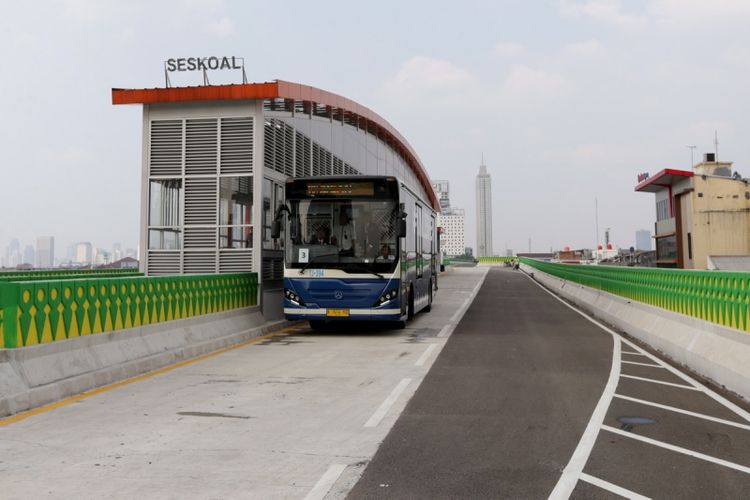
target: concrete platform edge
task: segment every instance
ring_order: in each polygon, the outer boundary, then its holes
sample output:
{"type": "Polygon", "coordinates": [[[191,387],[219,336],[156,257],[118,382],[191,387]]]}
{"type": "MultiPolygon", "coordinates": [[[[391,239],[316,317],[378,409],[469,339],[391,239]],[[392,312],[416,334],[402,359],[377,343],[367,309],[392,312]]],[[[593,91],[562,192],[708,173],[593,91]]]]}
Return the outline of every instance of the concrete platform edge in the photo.
{"type": "Polygon", "coordinates": [[[660,351],[670,358],[744,398],[750,401],[750,365],[747,361],[750,357],[750,334],[744,332],[644,304],[552,276],[522,264],[522,270],[533,276],[535,280],[550,290],[619,329],[660,351]]]}
{"type": "Polygon", "coordinates": [[[83,337],[23,348],[0,350],[0,416],[7,416],[31,409],[99,387],[126,379],[248,340],[282,328],[290,324],[284,320],[265,322],[259,307],[255,306],[198,317],[83,337]]]}

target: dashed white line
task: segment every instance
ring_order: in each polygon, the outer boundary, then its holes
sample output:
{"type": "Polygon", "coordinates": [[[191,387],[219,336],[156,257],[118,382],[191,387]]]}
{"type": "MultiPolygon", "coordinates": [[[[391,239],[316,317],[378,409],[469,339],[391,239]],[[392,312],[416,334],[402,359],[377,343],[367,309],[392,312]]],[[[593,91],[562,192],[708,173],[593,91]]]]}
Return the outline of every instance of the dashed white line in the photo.
{"type": "Polygon", "coordinates": [[[397,401],[398,398],[412,380],[411,378],[404,378],[398,384],[370,418],[363,426],[367,428],[375,427],[379,424],[393,404],[397,401]]]}
{"type": "Polygon", "coordinates": [[[435,349],[437,347],[436,344],[430,344],[424,352],[420,357],[415,363],[415,366],[419,367],[424,365],[426,361],[430,355],[435,349]]]}
{"type": "Polygon", "coordinates": [[[622,360],[621,362],[625,364],[635,365],[642,366],[650,367],[659,368],[663,369],[664,367],[660,365],[656,364],[646,363],[637,362],[622,360]]]}
{"type": "Polygon", "coordinates": [[[707,455],[691,450],[660,441],[619,429],[606,425],[601,425],[603,430],[660,447],[706,461],[742,472],[750,474],[750,467],[745,466],[707,455]]]}
{"type": "Polygon", "coordinates": [[[743,424],[723,419],[700,413],[698,413],[667,405],[619,394],[615,394],[613,397],[637,403],[667,410],[706,420],[740,428],[746,430],[750,430],[750,425],[743,424]]]}
{"type": "Polygon", "coordinates": [[[348,466],[344,464],[332,464],[318,481],[312,489],[303,500],[322,500],[326,495],[338,479],[341,474],[345,469],[348,466]]]}
{"type": "Polygon", "coordinates": [[[580,479],[588,483],[626,498],[637,500],[650,500],[650,498],[636,493],[598,478],[582,472],[580,475],[580,479]]]}
{"type": "Polygon", "coordinates": [[[700,389],[696,387],[689,385],[680,384],[658,380],[642,377],[624,374],[622,374],[619,376],[626,378],[638,380],[647,382],[652,383],[665,385],[680,388],[689,390],[700,391],[700,389]]]}

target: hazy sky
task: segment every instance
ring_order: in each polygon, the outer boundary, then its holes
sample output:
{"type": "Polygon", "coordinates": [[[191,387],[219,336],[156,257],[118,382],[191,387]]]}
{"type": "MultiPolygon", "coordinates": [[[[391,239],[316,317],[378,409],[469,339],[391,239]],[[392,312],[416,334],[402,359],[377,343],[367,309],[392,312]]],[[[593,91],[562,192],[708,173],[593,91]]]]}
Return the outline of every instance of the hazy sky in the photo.
{"type": "MultiPolygon", "coordinates": [[[[0,22],[0,167],[0,250],[14,236],[29,244],[38,235],[56,235],[58,255],[71,241],[88,240],[108,249],[117,240],[126,248],[138,244],[141,155],[141,106],[111,106],[111,87],[136,88],[163,86],[163,61],[172,57],[223,55],[245,56],[249,81],[288,80],[323,88],[366,105],[390,121],[413,145],[433,178],[450,180],[453,204],[467,210],[467,244],[475,246],[474,183],[482,152],[493,179],[494,236],[495,252],[511,249],[541,251],[564,246],[589,247],[595,243],[594,199],[598,197],[600,233],[610,226],[615,244],[632,246],[636,229],[654,228],[654,195],[633,192],[638,172],[690,167],[690,145],[697,145],[696,156],[713,149],[714,130],[718,130],[720,159],[735,161],[735,170],[750,177],[750,115],[748,94],[750,67],[750,0],[417,1],[161,1],[157,2],[72,0],[23,2],[2,0],[0,22]]],[[[183,84],[198,84],[199,74],[195,74],[183,84]]]]}

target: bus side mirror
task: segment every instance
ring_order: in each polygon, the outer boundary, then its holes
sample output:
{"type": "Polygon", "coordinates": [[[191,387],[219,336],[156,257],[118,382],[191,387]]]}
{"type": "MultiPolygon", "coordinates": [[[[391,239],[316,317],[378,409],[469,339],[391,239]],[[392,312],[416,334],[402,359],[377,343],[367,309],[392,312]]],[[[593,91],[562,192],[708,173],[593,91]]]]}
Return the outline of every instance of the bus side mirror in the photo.
{"type": "Polygon", "coordinates": [[[399,218],[398,223],[398,237],[406,237],[407,233],[406,213],[402,213],[399,218]]]}
{"type": "Polygon", "coordinates": [[[276,219],[272,222],[271,233],[271,237],[272,239],[276,239],[280,237],[281,229],[281,220],[277,219],[276,219]]]}

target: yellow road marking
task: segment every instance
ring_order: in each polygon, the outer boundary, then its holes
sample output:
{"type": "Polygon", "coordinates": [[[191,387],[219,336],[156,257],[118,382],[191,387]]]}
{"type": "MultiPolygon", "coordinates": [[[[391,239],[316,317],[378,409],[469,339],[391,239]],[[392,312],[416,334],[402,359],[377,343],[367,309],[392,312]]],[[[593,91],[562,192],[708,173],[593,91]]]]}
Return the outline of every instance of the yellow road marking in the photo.
{"type": "Polygon", "coordinates": [[[0,419],[0,428],[26,419],[30,417],[57,409],[78,401],[147,379],[218,355],[282,335],[290,332],[299,330],[299,325],[293,325],[276,332],[253,338],[235,345],[204,354],[187,360],[182,361],[130,378],[94,389],[14,415],[0,419]]]}

